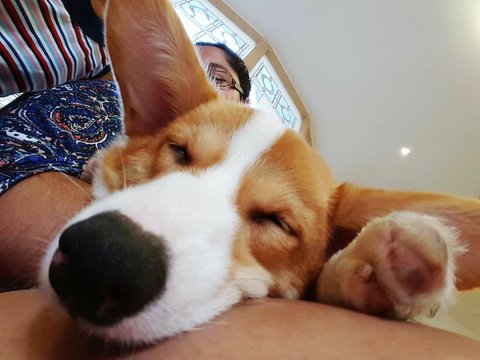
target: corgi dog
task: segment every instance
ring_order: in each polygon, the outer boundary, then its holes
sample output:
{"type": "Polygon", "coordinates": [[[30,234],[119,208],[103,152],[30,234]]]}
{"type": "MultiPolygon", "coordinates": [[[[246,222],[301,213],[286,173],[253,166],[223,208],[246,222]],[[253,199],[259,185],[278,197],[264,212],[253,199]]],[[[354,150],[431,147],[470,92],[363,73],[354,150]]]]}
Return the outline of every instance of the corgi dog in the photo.
{"type": "Polygon", "coordinates": [[[297,133],[285,127],[280,121],[246,105],[225,100],[218,95],[169,0],[111,0],[108,6],[106,23],[108,47],[123,101],[125,138],[102,152],[94,180],[94,201],[71,220],[53,241],[43,261],[40,276],[41,287],[75,318],[81,326],[105,340],[127,344],[151,343],[196,327],[243,300],[270,297],[300,299],[312,291],[317,301],[348,307],[368,313],[407,319],[448,305],[456,288],[468,289],[480,286],[480,201],[433,193],[400,192],[356,187],[347,183],[336,184],[326,163],[297,133]]]}

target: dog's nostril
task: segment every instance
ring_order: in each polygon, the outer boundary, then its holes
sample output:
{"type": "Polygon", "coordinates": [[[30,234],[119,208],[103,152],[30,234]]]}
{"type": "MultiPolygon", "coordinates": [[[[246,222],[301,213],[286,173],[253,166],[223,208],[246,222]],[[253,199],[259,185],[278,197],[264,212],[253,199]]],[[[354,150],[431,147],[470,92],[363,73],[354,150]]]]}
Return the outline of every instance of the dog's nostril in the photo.
{"type": "Polygon", "coordinates": [[[72,225],[60,235],[59,248],[53,256],[49,271],[50,283],[62,302],[71,314],[85,319],[98,325],[110,325],[138,312],[162,293],[165,284],[167,272],[167,255],[162,239],[145,231],[137,224],[118,212],[105,212],[72,225]]]}
{"type": "Polygon", "coordinates": [[[59,250],[61,249],[57,249],[52,258],[51,263],[53,265],[57,265],[66,264],[68,260],[67,261],[67,257],[59,250]]]}

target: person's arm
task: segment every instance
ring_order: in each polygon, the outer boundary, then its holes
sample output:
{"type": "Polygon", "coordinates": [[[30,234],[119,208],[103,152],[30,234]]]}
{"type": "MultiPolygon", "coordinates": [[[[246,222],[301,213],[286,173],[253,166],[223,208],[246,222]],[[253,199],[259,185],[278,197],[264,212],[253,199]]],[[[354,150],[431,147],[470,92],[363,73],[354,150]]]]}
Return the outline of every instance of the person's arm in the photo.
{"type": "Polygon", "coordinates": [[[4,193],[0,197],[0,288],[34,285],[37,279],[38,266],[50,242],[67,221],[86,205],[90,200],[90,185],[76,178],[57,172],[46,172],[28,178],[20,182],[4,193]]]}
{"type": "MultiPolygon", "coordinates": [[[[261,302],[239,305],[210,322],[191,332],[187,332],[148,348],[135,351],[129,348],[125,357],[132,360],[147,359],[435,359],[477,359],[480,352],[480,342],[439,330],[419,325],[380,319],[342,309],[316,303],[280,300],[266,300],[261,302]]],[[[0,352],[4,358],[13,360],[98,359],[113,358],[100,344],[87,340],[80,334],[72,320],[65,314],[52,310],[47,301],[37,289],[0,294],[0,352]]]]}

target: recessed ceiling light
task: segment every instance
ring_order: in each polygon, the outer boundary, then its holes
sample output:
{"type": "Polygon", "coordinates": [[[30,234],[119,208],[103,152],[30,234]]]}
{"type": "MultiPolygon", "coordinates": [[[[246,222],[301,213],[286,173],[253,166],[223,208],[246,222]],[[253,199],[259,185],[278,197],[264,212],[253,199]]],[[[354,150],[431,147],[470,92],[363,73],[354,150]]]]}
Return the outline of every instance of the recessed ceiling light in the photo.
{"type": "Polygon", "coordinates": [[[400,153],[402,157],[404,157],[408,156],[411,152],[411,148],[403,147],[400,149],[400,153]]]}

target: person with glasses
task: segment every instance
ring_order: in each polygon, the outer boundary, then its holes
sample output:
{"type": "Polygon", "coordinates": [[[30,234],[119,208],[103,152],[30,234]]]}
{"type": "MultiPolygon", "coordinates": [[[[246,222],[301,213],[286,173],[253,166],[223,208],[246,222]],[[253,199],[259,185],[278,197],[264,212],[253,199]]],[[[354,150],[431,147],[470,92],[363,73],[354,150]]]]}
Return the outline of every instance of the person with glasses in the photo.
{"type": "Polygon", "coordinates": [[[225,98],[246,103],[249,103],[249,97],[251,89],[251,84],[249,72],[243,60],[233,51],[226,45],[221,43],[196,42],[198,52],[200,56],[206,64],[209,74],[216,84],[219,91],[225,98]]]}

